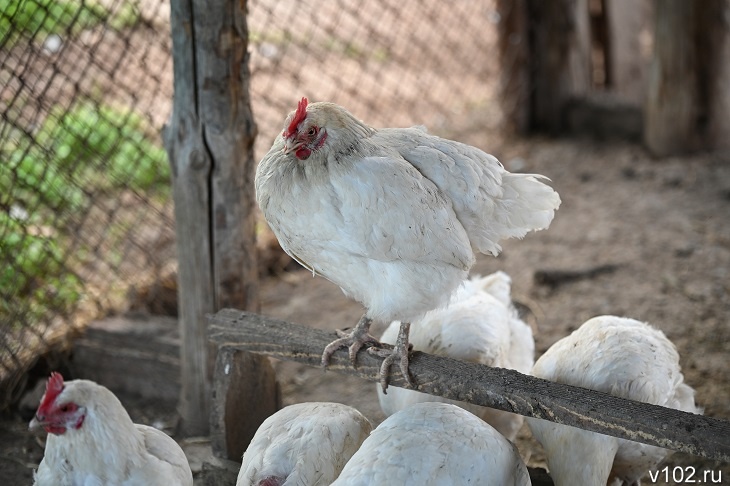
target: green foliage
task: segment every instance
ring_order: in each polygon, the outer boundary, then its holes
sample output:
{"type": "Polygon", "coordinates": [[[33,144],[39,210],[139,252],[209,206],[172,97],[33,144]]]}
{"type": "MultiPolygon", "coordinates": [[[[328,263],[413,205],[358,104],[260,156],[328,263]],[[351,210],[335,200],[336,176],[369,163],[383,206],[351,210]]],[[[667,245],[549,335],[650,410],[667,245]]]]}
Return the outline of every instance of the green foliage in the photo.
{"type": "Polygon", "coordinates": [[[51,152],[56,154],[54,165],[67,172],[73,172],[76,178],[91,182],[95,188],[128,188],[139,191],[165,190],[169,188],[170,174],[166,153],[160,144],[152,140],[149,128],[143,117],[129,110],[102,105],[98,106],[90,102],[80,102],[66,111],[54,110],[36,139],[43,145],[48,146],[51,152]]]}
{"type": "Polygon", "coordinates": [[[29,224],[27,220],[18,220],[4,212],[0,212],[0,253],[3,257],[0,267],[0,290],[3,294],[0,299],[0,318],[4,319],[12,315],[13,309],[17,315],[19,309],[25,319],[39,319],[45,317],[49,311],[55,314],[65,314],[81,298],[82,284],[78,277],[64,268],[65,255],[57,240],[43,234],[42,228],[29,224]]]}
{"type": "Polygon", "coordinates": [[[17,42],[20,36],[33,37],[37,35],[62,34],[75,35],[84,30],[105,23],[114,30],[120,30],[135,25],[139,19],[139,12],[135,5],[127,2],[122,3],[116,11],[112,12],[96,0],[0,0],[0,41],[6,41],[6,36],[10,36],[11,44],[17,42]]]}
{"type": "MultiPolygon", "coordinates": [[[[5,163],[0,166],[0,190],[7,197],[12,196],[12,201],[21,207],[33,211],[38,208],[45,208],[55,211],[71,211],[79,209],[83,205],[85,198],[83,191],[72,184],[61,172],[59,167],[46,161],[46,155],[40,147],[34,145],[30,137],[22,136],[18,142],[17,147],[13,147],[9,144],[0,147],[0,157],[5,163]]],[[[8,200],[3,206],[7,208],[8,200]]]]}
{"type": "Polygon", "coordinates": [[[166,154],[143,117],[129,110],[82,100],[68,108],[56,107],[34,134],[15,132],[0,147],[0,283],[0,320],[21,312],[28,318],[40,319],[47,314],[68,312],[81,296],[83,287],[81,282],[66,263],[82,250],[72,244],[74,236],[64,228],[68,219],[91,204],[91,197],[115,197],[115,193],[128,189],[162,197],[169,196],[170,172],[166,154]]]}

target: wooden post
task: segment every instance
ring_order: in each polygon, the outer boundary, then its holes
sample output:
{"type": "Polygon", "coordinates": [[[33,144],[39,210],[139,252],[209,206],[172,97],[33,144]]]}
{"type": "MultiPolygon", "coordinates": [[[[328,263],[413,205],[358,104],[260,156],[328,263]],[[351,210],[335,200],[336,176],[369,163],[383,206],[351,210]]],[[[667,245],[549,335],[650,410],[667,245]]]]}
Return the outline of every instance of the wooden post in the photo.
{"type": "Polygon", "coordinates": [[[584,95],[590,88],[590,42],[588,4],[587,0],[528,0],[528,9],[530,36],[530,84],[531,128],[559,134],[564,128],[564,111],[566,104],[570,99],[584,95]]]}
{"type": "Polygon", "coordinates": [[[530,52],[527,7],[527,0],[497,0],[496,8],[499,15],[498,32],[498,49],[500,65],[499,101],[508,130],[518,133],[527,133],[530,128],[530,94],[531,90],[529,62],[530,52]]]}
{"type": "Polygon", "coordinates": [[[696,16],[696,5],[694,0],[657,0],[655,4],[655,30],[654,51],[650,69],[648,90],[645,113],[644,137],[646,146],[654,155],[663,156],[684,152],[696,147],[697,85],[694,33],[696,16]]]}
{"type": "Polygon", "coordinates": [[[705,0],[697,6],[697,15],[696,40],[698,62],[699,94],[700,111],[698,128],[701,133],[703,148],[714,149],[730,149],[730,89],[730,0],[705,0]]]}
{"type": "Polygon", "coordinates": [[[608,31],[607,40],[610,48],[607,54],[609,63],[611,67],[611,81],[609,89],[631,104],[642,107],[646,96],[646,85],[648,73],[648,54],[642,52],[642,36],[648,36],[648,30],[652,27],[653,5],[650,0],[604,0],[608,31]]]}
{"type": "MultiPolygon", "coordinates": [[[[255,311],[258,307],[254,222],[255,208],[253,182],[254,167],[253,146],[256,130],[250,107],[247,43],[246,2],[229,0],[212,3],[202,0],[173,0],[171,6],[174,71],[174,96],[172,117],[163,134],[172,168],[179,268],[179,310],[181,333],[181,362],[182,376],[181,411],[183,432],[188,435],[208,435],[211,420],[226,433],[237,426],[240,420],[261,420],[275,411],[276,397],[257,401],[263,404],[256,414],[249,416],[211,416],[212,378],[216,349],[208,344],[206,314],[220,307],[231,305],[255,311]]],[[[242,387],[250,386],[252,390],[275,390],[271,383],[260,384],[259,380],[272,380],[273,373],[248,373],[246,367],[232,366],[243,375],[228,377],[242,387]]],[[[256,369],[270,367],[267,358],[257,357],[256,369]]],[[[250,438],[242,437],[245,446],[250,438]]]]}
{"type": "Polygon", "coordinates": [[[500,16],[499,33],[499,49],[502,78],[500,84],[500,99],[507,126],[519,132],[531,130],[542,130],[556,135],[564,129],[564,110],[567,102],[586,93],[590,87],[590,45],[588,0],[497,0],[497,10],[500,16]]]}
{"type": "Polygon", "coordinates": [[[645,145],[655,156],[666,156],[701,149],[730,148],[730,139],[727,135],[730,128],[730,68],[727,61],[730,50],[730,0],[660,0],[655,3],[655,32],[654,51],[650,71],[645,119],[645,145]]]}

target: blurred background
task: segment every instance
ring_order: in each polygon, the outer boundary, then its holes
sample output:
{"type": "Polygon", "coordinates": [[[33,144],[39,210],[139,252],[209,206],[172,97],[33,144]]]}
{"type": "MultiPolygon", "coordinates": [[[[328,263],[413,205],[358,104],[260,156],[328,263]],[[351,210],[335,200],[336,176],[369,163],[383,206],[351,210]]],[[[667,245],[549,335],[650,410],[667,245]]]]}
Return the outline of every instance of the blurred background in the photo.
{"type": "MultiPolygon", "coordinates": [[[[253,158],[260,161],[300,97],[337,102],[373,127],[425,125],[430,132],[476,145],[500,158],[509,170],[542,172],[552,178],[564,201],[553,228],[532,242],[533,257],[509,252],[521,242],[505,246],[505,266],[512,272],[516,290],[545,327],[566,317],[550,312],[549,301],[563,306],[571,319],[538,339],[540,350],[592,314],[618,310],[638,318],[666,317],[667,300],[692,310],[686,321],[667,325],[670,338],[687,341],[687,355],[716,354],[719,361],[699,366],[698,376],[712,383],[717,403],[730,394],[728,380],[718,383],[720,372],[727,373],[727,348],[703,349],[683,331],[699,316],[707,325],[708,342],[727,335],[730,301],[727,284],[730,241],[728,224],[730,123],[730,7],[727,1],[578,0],[457,2],[394,0],[312,2],[252,0],[247,3],[251,108],[257,129],[253,158]],[[631,301],[588,306],[532,281],[539,260],[561,263],[593,260],[597,257],[649,275],[657,274],[657,286],[627,285],[643,304],[665,291],[663,300],[632,308],[631,301]],[[688,291],[681,273],[666,273],[667,261],[652,259],[668,241],[682,271],[695,271],[688,291]],[[670,212],[700,194],[708,196],[682,214],[670,212]],[[601,233],[595,221],[631,225],[601,233]],[[573,251],[573,257],[549,254],[550,245],[573,251]],[[645,224],[662,220],[656,241],[645,224]],[[638,207],[646,209],[633,220],[630,211],[638,207]],[[652,197],[630,202],[657,189],[652,197]]],[[[79,369],[82,363],[100,363],[128,344],[129,326],[109,318],[116,316],[170,316],[155,339],[169,335],[173,343],[178,306],[176,242],[170,167],[160,133],[172,114],[173,67],[169,1],[149,0],[0,0],[0,406],[12,424],[23,398],[50,369],[79,369]]],[[[279,249],[263,222],[257,226],[262,307],[285,317],[302,315],[289,301],[300,292],[300,272],[279,249]]],[[[171,347],[168,362],[173,386],[165,389],[169,416],[175,414],[177,348],[171,347]]],[[[16,448],[0,454],[15,465],[30,453],[19,432],[16,448]]],[[[605,280],[590,288],[591,302],[626,282],[605,280]]],[[[355,322],[360,310],[345,301],[332,314],[355,322]]],[[[282,382],[285,403],[293,401],[302,377],[282,382]]],[[[162,388],[153,384],[136,390],[149,397],[162,388]]],[[[708,410],[729,419],[727,405],[708,410]]],[[[496,270],[500,262],[488,261],[481,271],[496,270]]],[[[140,385],[131,378],[125,380],[127,392],[140,385]]]]}

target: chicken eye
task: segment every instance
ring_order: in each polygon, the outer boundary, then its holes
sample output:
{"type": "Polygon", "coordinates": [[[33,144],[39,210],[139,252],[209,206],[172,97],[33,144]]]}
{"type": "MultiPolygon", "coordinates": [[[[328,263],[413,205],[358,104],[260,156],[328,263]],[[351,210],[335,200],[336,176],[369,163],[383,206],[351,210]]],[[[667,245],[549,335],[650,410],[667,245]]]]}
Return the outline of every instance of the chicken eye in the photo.
{"type": "Polygon", "coordinates": [[[316,127],[313,127],[309,129],[308,134],[310,136],[314,136],[317,132],[317,131],[316,127]]]}
{"type": "Polygon", "coordinates": [[[76,410],[76,408],[75,404],[71,403],[67,403],[60,407],[59,410],[64,413],[72,412],[76,410]]]}

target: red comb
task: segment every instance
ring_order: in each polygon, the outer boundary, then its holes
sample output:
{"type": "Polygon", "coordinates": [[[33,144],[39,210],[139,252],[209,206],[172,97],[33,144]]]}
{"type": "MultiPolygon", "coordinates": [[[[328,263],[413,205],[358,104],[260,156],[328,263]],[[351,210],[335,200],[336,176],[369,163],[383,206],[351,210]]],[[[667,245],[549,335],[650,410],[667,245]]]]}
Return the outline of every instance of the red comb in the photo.
{"type": "Polygon", "coordinates": [[[46,385],[46,390],[43,396],[38,410],[43,411],[48,408],[55,400],[57,396],[61,393],[64,388],[64,383],[63,376],[57,372],[52,372],[50,377],[46,385]]]}
{"type": "Polygon", "coordinates": [[[298,125],[305,119],[306,115],[306,109],[308,105],[308,101],[306,97],[303,97],[299,103],[297,110],[289,125],[284,133],[284,137],[286,138],[292,135],[296,130],[298,125]]]}

